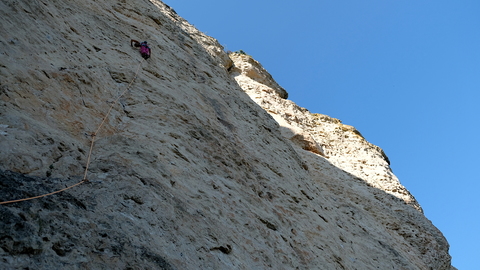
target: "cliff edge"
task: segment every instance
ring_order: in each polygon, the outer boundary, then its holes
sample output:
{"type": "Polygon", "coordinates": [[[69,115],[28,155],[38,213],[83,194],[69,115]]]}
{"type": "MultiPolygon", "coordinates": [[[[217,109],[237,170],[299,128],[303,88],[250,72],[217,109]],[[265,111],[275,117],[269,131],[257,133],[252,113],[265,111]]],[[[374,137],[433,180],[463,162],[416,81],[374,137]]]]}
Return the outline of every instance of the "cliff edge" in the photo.
{"type": "Polygon", "coordinates": [[[2,202],[50,193],[78,183],[75,187],[44,198],[0,205],[0,269],[34,268],[39,269],[429,269],[452,270],[448,243],[439,230],[424,216],[418,203],[391,172],[388,159],[380,148],[367,142],[356,129],[326,115],[314,114],[286,99],[288,94],[257,61],[243,54],[227,54],[216,40],[201,33],[159,0],[128,1],[90,0],[82,1],[6,0],[0,3],[0,195],[2,202]],[[130,38],[149,41],[153,57],[143,62],[137,49],[129,46],[130,38]],[[88,157],[93,136],[94,141],[90,163],[88,157]],[[81,182],[88,163],[87,181],[81,182]],[[102,129],[95,133],[104,118],[102,129]]]}

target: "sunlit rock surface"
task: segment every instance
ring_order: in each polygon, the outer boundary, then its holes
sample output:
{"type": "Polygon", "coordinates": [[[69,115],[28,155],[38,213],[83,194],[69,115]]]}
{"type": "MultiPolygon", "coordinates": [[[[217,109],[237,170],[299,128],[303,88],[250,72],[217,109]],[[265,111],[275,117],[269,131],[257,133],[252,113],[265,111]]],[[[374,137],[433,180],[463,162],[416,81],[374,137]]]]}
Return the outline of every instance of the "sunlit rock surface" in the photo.
{"type": "Polygon", "coordinates": [[[0,192],[2,201],[31,197],[59,190],[82,180],[92,137],[112,103],[114,108],[96,137],[87,182],[55,195],[23,202],[0,205],[0,269],[388,269],[451,269],[447,241],[422,213],[419,205],[390,170],[387,157],[380,148],[367,142],[356,129],[328,116],[310,113],[287,99],[287,92],[251,57],[241,54],[227,54],[215,39],[204,35],[160,1],[80,1],[5,0],[0,3],[0,192]],[[149,41],[153,57],[143,62],[137,49],[130,47],[131,38],[149,41]],[[132,85],[115,104],[116,99],[133,80],[132,85]]]}

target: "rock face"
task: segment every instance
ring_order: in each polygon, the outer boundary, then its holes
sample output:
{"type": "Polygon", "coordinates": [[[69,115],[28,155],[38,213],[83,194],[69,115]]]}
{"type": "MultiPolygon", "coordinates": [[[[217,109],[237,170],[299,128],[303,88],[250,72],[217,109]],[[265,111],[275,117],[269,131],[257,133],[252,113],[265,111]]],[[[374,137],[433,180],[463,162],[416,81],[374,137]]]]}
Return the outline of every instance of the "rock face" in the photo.
{"type": "Polygon", "coordinates": [[[0,205],[0,269],[402,269],[451,269],[447,241],[423,214],[417,202],[392,173],[386,156],[380,148],[367,142],[357,130],[325,115],[312,114],[287,99],[287,94],[256,61],[247,55],[226,53],[216,40],[201,33],[161,1],[82,1],[5,0],[0,3],[0,195],[3,202],[57,191],[82,180],[92,137],[112,104],[113,108],[100,131],[96,134],[87,182],[58,194],[34,200],[0,205]],[[142,63],[138,51],[129,45],[130,38],[149,41],[153,57],[142,63]]]}
{"type": "MultiPolygon", "coordinates": [[[[271,76],[259,63],[247,55],[235,53],[230,55],[234,63],[235,68],[231,68],[231,74],[246,93],[259,105],[263,108],[279,123],[282,135],[291,141],[297,146],[305,150],[319,154],[326,158],[335,166],[353,175],[362,179],[372,186],[385,191],[403,200],[422,212],[421,207],[412,195],[400,183],[389,167],[390,161],[381,148],[370,143],[354,127],[342,124],[340,120],[321,114],[311,114],[305,108],[301,108],[292,101],[284,99],[286,95],[281,87],[276,84],[260,82],[267,82],[271,76]]],[[[300,155],[304,151],[298,151],[300,155]]]]}

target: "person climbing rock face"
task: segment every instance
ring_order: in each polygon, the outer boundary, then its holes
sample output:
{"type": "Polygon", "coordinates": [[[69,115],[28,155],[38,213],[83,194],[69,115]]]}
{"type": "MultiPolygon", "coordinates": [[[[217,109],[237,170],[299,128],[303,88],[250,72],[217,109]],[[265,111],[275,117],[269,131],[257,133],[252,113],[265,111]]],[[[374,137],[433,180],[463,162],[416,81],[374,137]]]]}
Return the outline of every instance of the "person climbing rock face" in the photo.
{"type": "Polygon", "coordinates": [[[151,50],[147,43],[147,41],[140,42],[133,39],[131,39],[131,46],[134,47],[140,47],[140,51],[141,55],[144,59],[146,59],[150,58],[151,52],[151,50]]]}

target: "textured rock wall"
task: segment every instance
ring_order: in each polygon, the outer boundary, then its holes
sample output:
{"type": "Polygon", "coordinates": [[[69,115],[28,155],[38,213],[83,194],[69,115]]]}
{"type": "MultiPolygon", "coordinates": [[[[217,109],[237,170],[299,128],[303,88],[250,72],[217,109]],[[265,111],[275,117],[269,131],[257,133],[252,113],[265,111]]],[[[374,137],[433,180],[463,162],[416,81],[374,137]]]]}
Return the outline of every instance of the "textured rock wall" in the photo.
{"type": "Polygon", "coordinates": [[[6,0],[0,3],[0,197],[2,201],[38,195],[61,189],[82,179],[91,137],[112,103],[133,79],[141,59],[137,50],[129,47],[130,38],[150,41],[153,57],[142,64],[140,71],[132,86],[114,107],[103,129],[97,134],[87,183],[58,194],[39,199],[0,206],[0,269],[377,269],[450,269],[448,244],[442,235],[422,214],[418,205],[392,174],[381,150],[365,141],[354,129],[326,116],[312,115],[285,99],[288,95],[254,59],[228,56],[216,40],[198,31],[160,1],[104,1],[6,0]],[[250,71],[242,74],[242,65],[251,65],[250,71]],[[255,87],[260,87],[260,98],[255,98],[255,87]]]}
{"type": "Polygon", "coordinates": [[[271,76],[261,65],[250,56],[243,54],[234,53],[230,55],[235,67],[230,69],[232,75],[246,93],[258,104],[268,112],[280,124],[282,135],[298,146],[305,150],[319,154],[326,158],[334,165],[364,180],[369,184],[402,199],[407,203],[422,211],[421,207],[415,199],[399,181],[390,169],[390,161],[381,148],[370,143],[354,127],[344,124],[339,120],[326,115],[310,113],[307,109],[300,107],[293,102],[285,99],[284,90],[277,84],[265,83],[271,76]]]}

